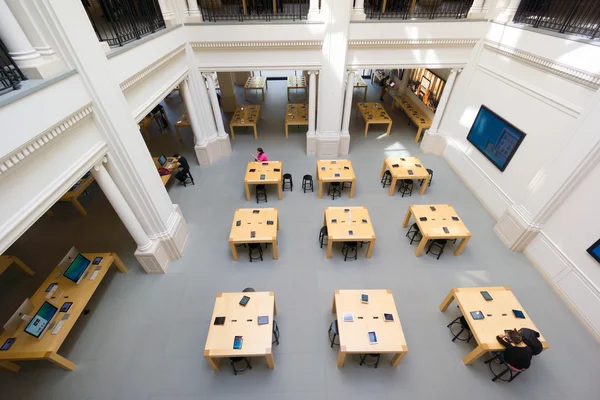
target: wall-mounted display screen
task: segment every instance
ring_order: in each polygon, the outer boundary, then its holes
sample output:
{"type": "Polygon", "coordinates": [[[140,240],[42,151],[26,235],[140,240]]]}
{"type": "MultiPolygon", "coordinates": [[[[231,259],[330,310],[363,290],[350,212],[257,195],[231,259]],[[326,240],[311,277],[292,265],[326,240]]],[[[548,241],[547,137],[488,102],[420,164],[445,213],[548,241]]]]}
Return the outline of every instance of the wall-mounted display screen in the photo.
{"type": "Polygon", "coordinates": [[[422,68],[420,69],[415,69],[410,71],[410,76],[408,82],[408,88],[433,111],[436,112],[446,82],[430,70],[422,68]]]}
{"type": "Polygon", "coordinates": [[[500,170],[504,171],[526,135],[521,131],[492,111],[482,105],[466,139],[471,143],[489,160],[500,170]]]}
{"type": "Polygon", "coordinates": [[[596,261],[600,263],[600,240],[598,240],[591,246],[587,249],[587,251],[596,261]]]}

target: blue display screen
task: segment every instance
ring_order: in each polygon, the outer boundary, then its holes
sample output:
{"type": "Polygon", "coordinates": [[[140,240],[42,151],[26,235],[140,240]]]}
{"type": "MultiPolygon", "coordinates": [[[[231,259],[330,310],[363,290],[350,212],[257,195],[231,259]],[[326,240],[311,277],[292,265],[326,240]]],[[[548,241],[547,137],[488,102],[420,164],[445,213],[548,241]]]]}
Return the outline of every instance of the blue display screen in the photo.
{"type": "Polygon", "coordinates": [[[482,105],[466,139],[471,143],[498,168],[503,172],[526,135],[521,131],[493,112],[486,107],[482,105]]]}
{"type": "Polygon", "coordinates": [[[167,159],[165,155],[163,154],[159,157],[158,162],[162,167],[165,163],[166,163],[167,159]]]}
{"type": "Polygon", "coordinates": [[[45,301],[38,311],[33,317],[29,323],[25,328],[24,331],[32,335],[37,338],[39,337],[57,312],[58,308],[45,301]]]}
{"type": "Polygon", "coordinates": [[[596,261],[600,262],[600,240],[597,240],[592,246],[587,249],[587,251],[596,261]]]}
{"type": "Polygon", "coordinates": [[[64,276],[76,283],[77,283],[89,265],[91,261],[80,254],[78,254],[67,269],[64,274],[64,276]]]}

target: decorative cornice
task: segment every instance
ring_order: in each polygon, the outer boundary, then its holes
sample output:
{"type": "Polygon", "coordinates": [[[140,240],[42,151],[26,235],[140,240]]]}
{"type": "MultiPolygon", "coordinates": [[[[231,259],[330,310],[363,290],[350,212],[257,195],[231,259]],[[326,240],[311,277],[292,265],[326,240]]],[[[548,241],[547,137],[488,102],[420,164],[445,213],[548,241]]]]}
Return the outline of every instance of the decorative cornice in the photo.
{"type": "Polygon", "coordinates": [[[186,44],[182,44],[173,50],[162,57],[158,59],[148,66],[121,83],[120,86],[121,90],[123,91],[129,88],[134,85],[141,80],[163,65],[178,54],[184,50],[186,44]]]}
{"type": "Polygon", "coordinates": [[[17,164],[40,149],[45,145],[88,116],[94,111],[90,103],[61,121],[35,138],[26,143],[19,148],[4,157],[0,161],[0,176],[6,173],[17,164]]]}
{"type": "Polygon", "coordinates": [[[567,65],[558,63],[553,60],[549,59],[524,51],[501,44],[497,42],[486,40],[484,44],[485,49],[507,57],[568,80],[594,90],[600,89],[600,75],[593,74],[567,65]]]}
{"type": "Polygon", "coordinates": [[[287,41],[263,41],[233,42],[194,42],[190,43],[192,48],[196,50],[220,50],[224,49],[233,50],[245,50],[268,49],[302,49],[321,48],[323,44],[323,40],[291,40],[287,41]]]}
{"type": "Polygon", "coordinates": [[[479,39],[475,38],[470,39],[381,39],[359,40],[349,40],[349,47],[353,48],[370,47],[370,48],[377,47],[413,48],[420,47],[471,47],[475,46],[479,39]]]}

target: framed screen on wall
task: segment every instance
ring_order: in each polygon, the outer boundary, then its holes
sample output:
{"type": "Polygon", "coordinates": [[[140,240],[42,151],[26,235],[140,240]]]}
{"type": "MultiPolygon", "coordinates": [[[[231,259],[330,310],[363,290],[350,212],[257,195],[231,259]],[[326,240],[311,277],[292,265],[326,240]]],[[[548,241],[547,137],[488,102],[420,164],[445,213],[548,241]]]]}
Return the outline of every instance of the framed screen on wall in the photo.
{"type": "Polygon", "coordinates": [[[600,240],[598,240],[591,246],[587,249],[587,251],[596,261],[600,263],[600,240]]]}
{"type": "Polygon", "coordinates": [[[486,107],[482,105],[472,126],[466,139],[475,146],[480,152],[500,170],[504,171],[526,135],[520,130],[486,107]]]}

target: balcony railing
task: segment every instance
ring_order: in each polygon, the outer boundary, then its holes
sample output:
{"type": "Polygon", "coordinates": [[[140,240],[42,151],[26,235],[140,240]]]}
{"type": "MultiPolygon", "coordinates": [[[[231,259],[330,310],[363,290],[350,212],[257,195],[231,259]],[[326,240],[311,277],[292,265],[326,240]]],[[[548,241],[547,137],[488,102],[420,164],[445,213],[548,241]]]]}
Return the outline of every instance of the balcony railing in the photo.
{"type": "Polygon", "coordinates": [[[0,95],[4,94],[10,91],[15,90],[20,88],[20,82],[27,79],[22,73],[9,55],[7,50],[2,41],[0,39],[0,95]]]}
{"type": "Polygon", "coordinates": [[[425,19],[446,18],[466,18],[474,0],[365,0],[364,6],[367,19],[375,19],[390,18],[407,20],[413,18],[425,19]]]}
{"type": "Polygon", "coordinates": [[[198,4],[201,10],[204,21],[211,21],[234,20],[241,22],[245,20],[262,20],[266,21],[275,20],[302,20],[307,18],[309,7],[309,0],[198,0],[198,4]]]}
{"type": "Polygon", "coordinates": [[[513,22],[526,24],[536,27],[544,28],[562,33],[568,33],[585,36],[594,39],[599,38],[600,16],[600,1],[596,0],[522,0],[515,15],[513,22]]]}
{"type": "Polygon", "coordinates": [[[157,0],[81,0],[99,40],[107,42],[109,46],[121,46],[129,42],[139,39],[144,36],[165,28],[165,23],[157,0]]]}

